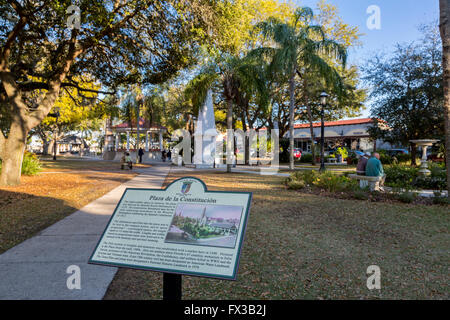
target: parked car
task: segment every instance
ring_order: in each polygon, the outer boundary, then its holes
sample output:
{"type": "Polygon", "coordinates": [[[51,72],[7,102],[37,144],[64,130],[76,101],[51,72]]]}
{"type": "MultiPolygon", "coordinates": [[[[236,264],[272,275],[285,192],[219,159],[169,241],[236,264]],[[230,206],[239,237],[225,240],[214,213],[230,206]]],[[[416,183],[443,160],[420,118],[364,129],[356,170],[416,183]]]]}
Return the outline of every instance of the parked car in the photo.
{"type": "Polygon", "coordinates": [[[357,150],[350,150],[349,154],[350,156],[350,153],[354,153],[356,155],[354,156],[359,156],[359,157],[365,154],[364,153],[364,152],[357,150]]]}
{"type": "Polygon", "coordinates": [[[391,150],[386,150],[387,154],[392,157],[396,156],[400,154],[409,154],[409,151],[406,149],[389,149],[391,150]]]}
{"type": "Polygon", "coordinates": [[[427,156],[427,160],[429,161],[436,162],[444,162],[445,159],[444,158],[441,154],[432,153],[427,156]]]}
{"type": "Polygon", "coordinates": [[[302,151],[300,148],[294,148],[294,156],[295,160],[299,160],[301,159],[302,151]]]}
{"type": "Polygon", "coordinates": [[[324,156],[331,156],[336,154],[337,148],[330,148],[332,149],[324,150],[324,156]]]}

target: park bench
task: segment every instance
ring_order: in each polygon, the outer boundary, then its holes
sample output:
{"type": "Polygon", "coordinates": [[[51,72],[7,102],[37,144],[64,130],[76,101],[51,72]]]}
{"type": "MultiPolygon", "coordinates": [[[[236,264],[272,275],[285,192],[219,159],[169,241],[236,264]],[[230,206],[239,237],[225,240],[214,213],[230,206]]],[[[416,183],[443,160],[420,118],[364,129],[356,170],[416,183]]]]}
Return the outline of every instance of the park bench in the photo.
{"type": "Polygon", "coordinates": [[[334,158],[330,157],[330,159],[329,157],[327,161],[330,163],[337,163],[337,158],[334,158]]]}
{"type": "Polygon", "coordinates": [[[379,181],[381,180],[381,177],[376,177],[361,175],[355,174],[351,174],[347,177],[354,179],[359,180],[361,190],[362,189],[368,186],[369,186],[370,190],[373,191],[380,191],[379,181]]]}

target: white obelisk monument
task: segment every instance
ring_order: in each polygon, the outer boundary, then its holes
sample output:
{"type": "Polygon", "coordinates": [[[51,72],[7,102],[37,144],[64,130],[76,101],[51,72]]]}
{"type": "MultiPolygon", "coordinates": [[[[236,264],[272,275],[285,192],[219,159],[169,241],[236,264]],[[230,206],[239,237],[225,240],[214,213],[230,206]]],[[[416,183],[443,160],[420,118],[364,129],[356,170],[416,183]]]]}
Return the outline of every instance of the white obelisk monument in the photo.
{"type": "Polygon", "coordinates": [[[208,89],[204,105],[199,111],[198,118],[194,135],[194,163],[197,168],[213,168],[214,164],[216,144],[216,137],[218,133],[216,129],[213,103],[212,96],[212,91],[208,89]]]}

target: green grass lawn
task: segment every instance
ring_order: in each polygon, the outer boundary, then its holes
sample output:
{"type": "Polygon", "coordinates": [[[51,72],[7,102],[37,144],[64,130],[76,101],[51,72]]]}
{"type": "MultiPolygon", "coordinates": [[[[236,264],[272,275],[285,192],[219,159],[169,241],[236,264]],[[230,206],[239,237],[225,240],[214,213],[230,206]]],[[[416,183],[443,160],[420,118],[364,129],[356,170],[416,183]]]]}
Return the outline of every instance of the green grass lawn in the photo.
{"type": "MultiPolygon", "coordinates": [[[[449,299],[449,282],[448,269],[450,265],[449,213],[448,206],[417,206],[398,203],[381,203],[365,201],[339,199],[287,190],[282,183],[284,178],[273,176],[196,172],[189,172],[189,176],[201,178],[211,190],[253,191],[253,198],[237,281],[229,281],[183,276],[183,299],[449,299]],[[368,290],[366,286],[367,277],[366,270],[369,265],[378,265],[381,270],[381,290],[368,290]]],[[[126,269],[120,269],[108,290],[105,299],[160,299],[162,295],[162,275],[156,272],[126,269]]],[[[186,174],[173,173],[166,179],[166,184],[186,174]]]]}

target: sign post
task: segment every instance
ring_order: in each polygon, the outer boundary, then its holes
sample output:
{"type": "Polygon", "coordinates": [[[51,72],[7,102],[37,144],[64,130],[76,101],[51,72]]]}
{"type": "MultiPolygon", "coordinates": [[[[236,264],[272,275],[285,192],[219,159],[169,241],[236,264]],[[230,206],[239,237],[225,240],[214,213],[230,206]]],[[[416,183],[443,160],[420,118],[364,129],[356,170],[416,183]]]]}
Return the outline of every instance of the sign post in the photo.
{"type": "Polygon", "coordinates": [[[163,274],[163,300],[172,301],[177,301],[181,300],[182,296],[182,276],[178,274],[164,273],[163,274]]]}
{"type": "Polygon", "coordinates": [[[186,177],[174,181],[164,189],[143,189],[127,188],[124,193],[89,260],[89,264],[94,264],[156,271],[164,273],[163,296],[164,300],[181,300],[181,275],[207,277],[231,280],[236,280],[239,262],[251,201],[252,193],[247,192],[209,191],[201,180],[191,177],[186,177]]]}

